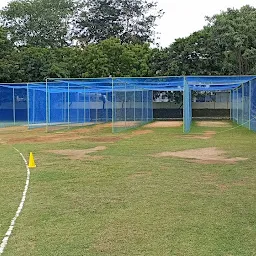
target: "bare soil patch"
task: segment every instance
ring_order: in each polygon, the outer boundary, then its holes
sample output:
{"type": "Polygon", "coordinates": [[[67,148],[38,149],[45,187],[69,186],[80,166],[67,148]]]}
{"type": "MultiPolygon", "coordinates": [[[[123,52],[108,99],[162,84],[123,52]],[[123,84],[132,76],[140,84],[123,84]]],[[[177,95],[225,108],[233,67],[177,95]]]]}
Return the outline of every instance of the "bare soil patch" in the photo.
{"type": "Polygon", "coordinates": [[[172,127],[180,127],[184,124],[183,123],[182,121],[156,121],[158,122],[154,122],[146,125],[143,127],[152,128],[157,128],[172,127]]]}
{"type": "Polygon", "coordinates": [[[204,127],[232,127],[232,125],[227,121],[197,121],[196,124],[197,126],[204,127]]]}
{"type": "Polygon", "coordinates": [[[229,158],[225,156],[226,152],[215,147],[210,147],[208,148],[192,149],[188,150],[172,152],[164,152],[154,155],[154,157],[175,157],[187,159],[191,162],[206,164],[217,164],[222,163],[233,164],[239,161],[243,161],[248,159],[247,158],[243,158],[237,157],[233,158],[229,158]]]}
{"type": "Polygon", "coordinates": [[[92,160],[98,160],[104,158],[101,156],[91,156],[87,154],[94,153],[100,151],[102,151],[106,149],[106,147],[104,146],[96,146],[98,147],[88,149],[80,150],[73,150],[69,149],[63,150],[50,150],[46,151],[49,152],[66,156],[73,160],[81,160],[85,159],[92,160]]]}
{"type": "Polygon", "coordinates": [[[114,127],[135,127],[141,123],[142,122],[134,121],[125,121],[127,122],[123,121],[116,121],[118,122],[114,122],[114,127]]]}

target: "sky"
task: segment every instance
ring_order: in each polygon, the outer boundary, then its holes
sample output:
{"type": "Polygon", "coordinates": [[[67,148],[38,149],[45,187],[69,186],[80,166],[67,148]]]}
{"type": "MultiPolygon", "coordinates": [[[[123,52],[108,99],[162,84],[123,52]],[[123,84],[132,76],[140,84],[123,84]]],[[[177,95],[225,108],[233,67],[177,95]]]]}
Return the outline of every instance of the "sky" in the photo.
{"type": "MultiPolygon", "coordinates": [[[[158,4],[158,9],[163,9],[165,13],[163,17],[157,22],[156,35],[156,42],[162,47],[166,47],[173,43],[175,39],[182,37],[186,37],[194,32],[199,30],[203,28],[207,23],[205,20],[205,16],[211,16],[217,14],[230,8],[240,8],[245,5],[250,5],[256,7],[256,0],[155,0],[158,4]]],[[[0,8],[6,5],[10,0],[0,0],[0,8]]]]}

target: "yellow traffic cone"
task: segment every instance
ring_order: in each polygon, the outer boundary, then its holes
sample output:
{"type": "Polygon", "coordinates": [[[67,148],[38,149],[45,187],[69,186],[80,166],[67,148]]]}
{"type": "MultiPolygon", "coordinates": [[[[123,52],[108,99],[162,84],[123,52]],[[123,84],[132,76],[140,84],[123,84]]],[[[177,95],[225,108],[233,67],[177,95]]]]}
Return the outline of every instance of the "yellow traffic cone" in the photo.
{"type": "Polygon", "coordinates": [[[33,154],[34,153],[30,152],[29,159],[29,163],[28,167],[31,168],[35,168],[36,166],[34,159],[33,154]]]}

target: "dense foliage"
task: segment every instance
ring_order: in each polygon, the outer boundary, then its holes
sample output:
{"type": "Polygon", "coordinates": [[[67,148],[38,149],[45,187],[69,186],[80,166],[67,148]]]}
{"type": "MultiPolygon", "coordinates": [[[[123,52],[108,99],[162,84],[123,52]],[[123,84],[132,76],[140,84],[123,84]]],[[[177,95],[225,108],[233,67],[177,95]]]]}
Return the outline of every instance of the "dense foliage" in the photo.
{"type": "Polygon", "coordinates": [[[167,48],[152,48],[149,43],[152,39],[156,19],[161,14],[151,14],[150,10],[155,8],[156,3],[147,1],[85,0],[80,1],[66,0],[12,0],[1,12],[0,43],[0,82],[42,81],[47,77],[98,77],[121,76],[199,75],[211,75],[256,74],[256,9],[246,5],[239,10],[231,9],[207,18],[209,25],[187,37],[178,39],[167,48]]]}

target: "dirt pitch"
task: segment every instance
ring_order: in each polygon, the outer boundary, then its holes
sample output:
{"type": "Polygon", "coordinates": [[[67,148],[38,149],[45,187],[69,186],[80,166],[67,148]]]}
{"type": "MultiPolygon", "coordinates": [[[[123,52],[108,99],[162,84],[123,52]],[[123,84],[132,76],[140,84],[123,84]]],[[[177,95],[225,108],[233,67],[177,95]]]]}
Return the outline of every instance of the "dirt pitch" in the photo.
{"type": "Polygon", "coordinates": [[[232,127],[231,123],[227,121],[197,121],[196,124],[197,126],[202,127],[232,127]]]}
{"type": "Polygon", "coordinates": [[[157,121],[149,124],[147,124],[143,127],[150,128],[158,128],[173,127],[180,127],[184,124],[183,123],[182,121],[157,121]]]}
{"type": "Polygon", "coordinates": [[[176,157],[185,159],[189,159],[190,163],[191,162],[206,164],[219,164],[223,163],[228,164],[233,164],[239,161],[243,161],[248,159],[247,158],[243,158],[237,157],[233,158],[229,158],[226,156],[226,152],[215,147],[210,147],[208,148],[203,148],[186,150],[182,151],[170,152],[164,152],[154,155],[154,157],[176,157]]]}

